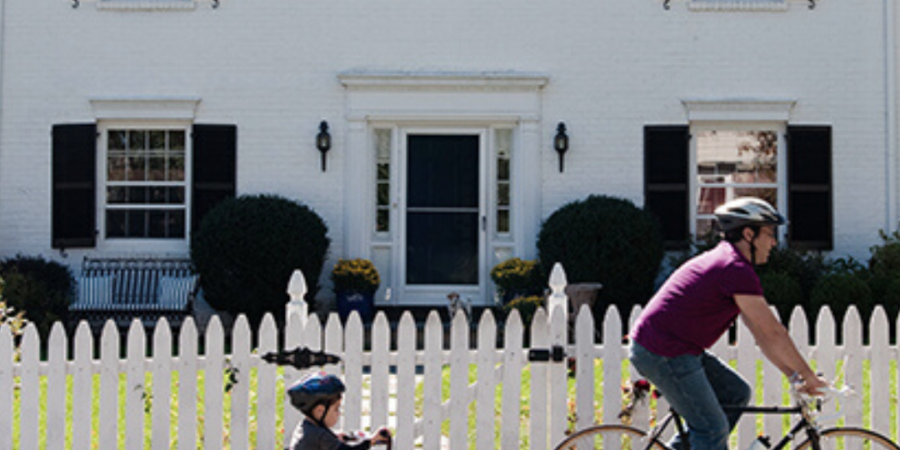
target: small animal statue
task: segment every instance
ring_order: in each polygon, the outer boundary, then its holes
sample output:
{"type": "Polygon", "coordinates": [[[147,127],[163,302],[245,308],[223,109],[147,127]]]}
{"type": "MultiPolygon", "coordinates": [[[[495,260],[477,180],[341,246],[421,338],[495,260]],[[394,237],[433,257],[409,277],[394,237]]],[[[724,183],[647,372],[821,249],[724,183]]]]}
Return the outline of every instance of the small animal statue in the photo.
{"type": "Polygon", "coordinates": [[[448,301],[448,311],[451,319],[455,316],[458,311],[462,310],[470,320],[471,318],[471,300],[467,298],[463,299],[458,292],[452,292],[447,295],[448,301]]]}

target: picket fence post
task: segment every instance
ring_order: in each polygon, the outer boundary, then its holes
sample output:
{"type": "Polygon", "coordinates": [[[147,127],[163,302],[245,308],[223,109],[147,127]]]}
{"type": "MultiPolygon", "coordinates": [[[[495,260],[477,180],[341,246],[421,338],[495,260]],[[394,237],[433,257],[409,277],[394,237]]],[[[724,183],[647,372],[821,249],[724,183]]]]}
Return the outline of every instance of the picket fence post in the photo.
{"type": "MultiPolygon", "coordinates": [[[[301,345],[341,355],[344,363],[321,369],[342,376],[348,389],[345,399],[343,430],[370,429],[386,424],[394,428],[396,450],[411,450],[416,447],[483,450],[495,448],[518,450],[526,438],[533,450],[547,450],[563,439],[570,411],[578,418],[572,427],[583,428],[597,421],[596,411],[603,410],[602,422],[617,423],[622,404],[621,385],[625,374],[635,381],[638,373],[623,374],[626,349],[622,340],[624,323],[633,324],[641,311],[636,306],[625,320],[614,305],[607,309],[599,329],[589,307],[577,312],[572,345],[567,344],[568,322],[558,308],[537,310],[531,325],[531,348],[544,350],[563,344],[575,362],[575,397],[566,398],[566,365],[556,361],[528,363],[520,312],[512,310],[503,326],[503,347],[497,345],[499,326],[490,310],[482,314],[475,333],[465,313],[452,318],[448,342],[443,342],[447,331],[436,311],[429,315],[424,331],[424,346],[417,343],[416,325],[410,313],[405,311],[395,332],[382,311],[368,331],[354,312],[344,326],[334,313],[324,325],[315,315],[286,329],[286,347],[301,345]],[[529,397],[530,422],[521,423],[522,395],[529,397]],[[531,372],[531,390],[524,392],[521,382],[525,372],[531,372]],[[446,402],[441,395],[449,373],[450,394],[446,402]],[[494,411],[497,388],[502,392],[498,414],[494,411]],[[603,383],[595,378],[597,363],[602,367],[603,383]],[[441,435],[443,422],[451,424],[448,435],[441,435]],[[417,390],[423,401],[416,414],[417,390]],[[595,404],[595,397],[602,393],[602,404],[595,404]],[[595,342],[602,327],[602,343],[595,342]]],[[[74,335],[72,360],[66,359],[67,337],[60,323],[51,328],[47,358],[41,361],[41,342],[34,324],[26,328],[20,344],[21,361],[14,360],[16,342],[8,325],[0,325],[0,449],[36,450],[42,441],[49,447],[80,450],[142,447],[148,438],[152,450],[172,448],[174,436],[181,450],[200,448],[273,449],[287,443],[300,416],[285,404],[284,429],[276,429],[276,409],[286,400],[283,390],[276,388],[279,369],[262,361],[260,356],[277,348],[277,329],[272,315],[265,315],[259,330],[258,349],[251,349],[253,337],[246,317],[240,315],[233,326],[231,354],[225,354],[224,329],[216,316],[207,327],[203,356],[198,350],[198,332],[193,319],[187,318],[180,328],[178,357],[172,356],[172,331],[166,319],[155,324],[149,348],[143,322],[134,319],[127,331],[125,352],[120,349],[120,332],[113,320],[106,323],[99,339],[99,359],[94,359],[94,342],[87,322],[79,323],[74,335]],[[236,372],[238,381],[226,395],[223,383],[225,368],[236,372]],[[173,401],[178,401],[178,422],[170,424],[173,401]],[[249,390],[252,370],[257,369],[257,391],[249,390]],[[230,395],[230,420],[225,424],[223,406],[230,395]],[[202,416],[196,400],[204,399],[202,416]],[[256,416],[249,416],[256,397],[256,416]],[[257,440],[249,440],[254,428],[257,440]]],[[[850,307],[839,324],[828,307],[822,308],[814,324],[799,307],[791,311],[789,331],[803,356],[812,358],[827,378],[857,390],[856,395],[825,404],[824,417],[839,411],[847,425],[866,425],[890,437],[897,399],[884,394],[899,347],[889,342],[888,316],[882,307],[876,307],[869,321],[869,341],[864,343],[862,318],[856,307],[850,307]],[[843,335],[841,346],[835,338],[838,325],[843,335]],[[815,346],[810,341],[810,330],[815,329],[815,346]]],[[[738,371],[752,381],[763,357],[745,324],[739,320],[735,343],[726,336],[714,345],[713,352],[736,365],[738,371]]],[[[763,362],[761,404],[784,404],[784,376],[768,362],[763,362]]],[[[757,434],[757,418],[747,414],[738,425],[737,448],[746,448],[757,434]]],[[[650,422],[649,403],[641,403],[631,416],[633,426],[646,427],[650,422]]],[[[779,434],[783,426],[781,418],[762,420],[764,434],[779,434]]],[[[284,368],[286,386],[304,373],[284,368]]],[[[664,397],[656,402],[656,417],[667,409],[664,397]]]]}

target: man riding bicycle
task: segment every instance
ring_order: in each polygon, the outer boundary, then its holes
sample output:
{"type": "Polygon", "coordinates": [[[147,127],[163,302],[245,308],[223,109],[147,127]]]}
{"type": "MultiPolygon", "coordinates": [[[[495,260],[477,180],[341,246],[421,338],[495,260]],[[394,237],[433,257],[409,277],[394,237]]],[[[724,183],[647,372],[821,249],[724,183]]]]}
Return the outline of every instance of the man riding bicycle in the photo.
{"type": "MultiPolygon", "coordinates": [[[[650,300],[631,332],[630,360],[639,373],[657,386],[672,406],[687,421],[691,450],[727,450],[727,438],[739,419],[740,412],[725,412],[722,406],[746,406],[751,398],[750,385],[724,362],[707,350],[724,334],[740,314],[767,359],[792,380],[804,382],[800,392],[812,394],[827,386],[827,382],[815,374],[796,348],[787,331],[770,309],[753,266],[767,262],[771,249],[777,245],[777,227],[787,222],[769,203],[756,198],[739,198],[716,208],[715,215],[724,238],[716,247],[693,258],[677,269],[650,300]]],[[[677,436],[670,445],[677,449],[681,448],[677,436]]]]}

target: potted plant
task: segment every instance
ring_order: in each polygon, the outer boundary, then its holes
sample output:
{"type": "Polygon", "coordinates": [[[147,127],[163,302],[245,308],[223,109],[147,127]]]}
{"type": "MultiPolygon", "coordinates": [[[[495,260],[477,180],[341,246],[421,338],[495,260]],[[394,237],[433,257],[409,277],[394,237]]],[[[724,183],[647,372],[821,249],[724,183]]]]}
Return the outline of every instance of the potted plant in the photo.
{"type": "Polygon", "coordinates": [[[363,320],[370,321],[374,314],[374,295],[380,284],[379,274],[373,263],[367,259],[357,258],[355,259],[340,259],[335,265],[332,271],[331,276],[337,299],[338,312],[342,319],[346,319],[352,311],[357,311],[363,320]]]}
{"type": "Polygon", "coordinates": [[[539,295],[541,290],[537,266],[537,261],[531,260],[523,260],[517,257],[507,260],[495,266],[491,271],[490,275],[498,289],[498,293],[504,304],[508,303],[515,298],[530,295],[539,295]]]}

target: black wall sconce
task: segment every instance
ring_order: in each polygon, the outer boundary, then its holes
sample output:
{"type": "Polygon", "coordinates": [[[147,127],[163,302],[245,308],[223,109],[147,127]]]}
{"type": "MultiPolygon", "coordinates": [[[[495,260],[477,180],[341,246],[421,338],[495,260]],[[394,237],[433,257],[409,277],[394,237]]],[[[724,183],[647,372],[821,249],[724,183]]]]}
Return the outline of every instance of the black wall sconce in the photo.
{"type": "Polygon", "coordinates": [[[554,138],[554,148],[559,156],[559,171],[564,172],[564,155],[567,151],[569,146],[568,137],[565,124],[560,121],[557,127],[557,132],[554,138]]]}
{"type": "Polygon", "coordinates": [[[321,152],[322,171],[326,172],[326,153],[331,149],[331,136],[328,131],[329,127],[327,122],[324,120],[319,123],[319,132],[316,137],[316,148],[321,152]]]}

